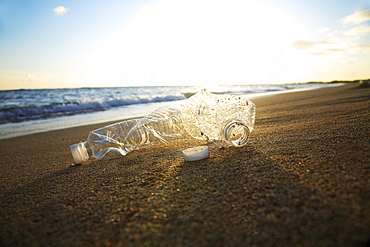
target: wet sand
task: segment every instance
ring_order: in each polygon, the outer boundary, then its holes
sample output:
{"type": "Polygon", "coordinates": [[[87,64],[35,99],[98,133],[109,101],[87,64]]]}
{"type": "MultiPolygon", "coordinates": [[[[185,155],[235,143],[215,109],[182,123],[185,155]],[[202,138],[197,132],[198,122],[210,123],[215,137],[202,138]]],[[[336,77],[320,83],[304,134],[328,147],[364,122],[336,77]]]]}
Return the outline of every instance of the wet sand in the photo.
{"type": "Polygon", "coordinates": [[[106,125],[101,124],[54,131],[15,138],[0,141],[1,158],[0,163],[0,246],[367,246],[370,241],[370,88],[357,88],[359,84],[349,84],[342,86],[254,99],[257,106],[256,126],[247,146],[241,148],[227,147],[185,138],[168,144],[135,151],[124,157],[108,160],[91,160],[75,167],[69,151],[69,145],[83,141],[91,130],[106,125]],[[209,146],[211,156],[203,161],[185,162],[180,152],[187,148],[205,144],[209,146]]]}

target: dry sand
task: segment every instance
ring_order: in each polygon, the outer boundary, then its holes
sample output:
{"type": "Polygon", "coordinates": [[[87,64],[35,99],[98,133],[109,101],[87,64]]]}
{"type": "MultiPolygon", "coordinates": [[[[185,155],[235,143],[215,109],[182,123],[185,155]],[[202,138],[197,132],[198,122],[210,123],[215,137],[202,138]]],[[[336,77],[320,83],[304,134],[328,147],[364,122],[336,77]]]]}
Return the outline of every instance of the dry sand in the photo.
{"type": "Polygon", "coordinates": [[[86,126],[37,134],[0,141],[1,158],[0,165],[0,246],[365,246],[369,244],[370,234],[370,88],[357,88],[357,84],[350,84],[338,87],[286,94],[252,100],[257,104],[256,127],[247,146],[240,148],[231,147],[225,148],[209,142],[210,158],[195,162],[185,162],[180,154],[183,149],[206,143],[186,139],[133,152],[124,157],[104,161],[93,160],[78,166],[73,166],[68,146],[86,138],[89,131],[105,125],[86,126]]]}

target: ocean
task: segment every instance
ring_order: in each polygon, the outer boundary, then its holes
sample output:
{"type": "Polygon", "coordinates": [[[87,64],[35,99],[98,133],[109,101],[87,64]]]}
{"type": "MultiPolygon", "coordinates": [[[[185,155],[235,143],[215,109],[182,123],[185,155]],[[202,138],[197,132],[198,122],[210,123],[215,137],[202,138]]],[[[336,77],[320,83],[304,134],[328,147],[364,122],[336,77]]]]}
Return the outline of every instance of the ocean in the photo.
{"type": "MultiPolygon", "coordinates": [[[[0,139],[5,139],[40,132],[98,123],[117,121],[128,118],[132,118],[144,116],[159,107],[170,104],[174,106],[180,106],[182,101],[203,88],[199,86],[152,86],[150,87],[123,87],[89,88],[51,89],[37,89],[33,90],[29,89],[0,91],[0,139]]],[[[216,86],[208,89],[212,92],[221,95],[231,94],[236,95],[247,95],[251,99],[272,94],[289,92],[299,90],[307,90],[336,85],[338,84],[311,84],[283,84],[261,85],[216,86]]]]}

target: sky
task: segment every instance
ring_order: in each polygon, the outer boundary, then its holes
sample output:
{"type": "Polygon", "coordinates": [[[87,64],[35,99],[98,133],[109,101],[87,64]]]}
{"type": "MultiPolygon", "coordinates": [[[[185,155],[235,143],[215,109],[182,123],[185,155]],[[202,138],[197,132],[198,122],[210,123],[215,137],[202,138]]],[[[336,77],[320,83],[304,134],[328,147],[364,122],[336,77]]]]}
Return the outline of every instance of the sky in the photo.
{"type": "Polygon", "coordinates": [[[0,89],[94,87],[175,85],[262,84],[317,81],[352,80],[370,78],[370,1],[366,0],[211,0],[112,0],[108,1],[66,0],[0,0],[0,89]]]}

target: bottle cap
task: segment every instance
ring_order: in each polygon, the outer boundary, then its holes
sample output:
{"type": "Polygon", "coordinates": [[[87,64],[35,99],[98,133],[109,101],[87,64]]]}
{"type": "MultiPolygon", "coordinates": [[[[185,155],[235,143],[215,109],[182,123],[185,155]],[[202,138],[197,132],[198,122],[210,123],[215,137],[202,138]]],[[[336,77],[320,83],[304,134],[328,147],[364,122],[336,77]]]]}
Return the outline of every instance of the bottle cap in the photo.
{"type": "Polygon", "coordinates": [[[80,164],[83,160],[84,161],[88,160],[89,157],[88,152],[83,142],[81,142],[70,146],[70,149],[74,160],[76,164],[80,164]]]}
{"type": "Polygon", "coordinates": [[[199,147],[190,148],[182,151],[183,156],[186,161],[195,161],[204,159],[208,157],[209,155],[208,147],[206,146],[197,146],[199,147]]]}

